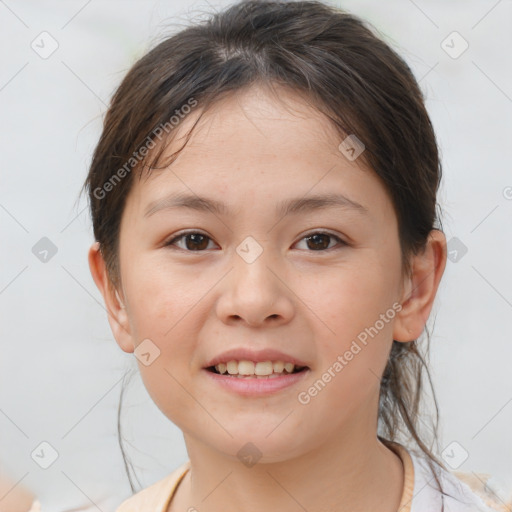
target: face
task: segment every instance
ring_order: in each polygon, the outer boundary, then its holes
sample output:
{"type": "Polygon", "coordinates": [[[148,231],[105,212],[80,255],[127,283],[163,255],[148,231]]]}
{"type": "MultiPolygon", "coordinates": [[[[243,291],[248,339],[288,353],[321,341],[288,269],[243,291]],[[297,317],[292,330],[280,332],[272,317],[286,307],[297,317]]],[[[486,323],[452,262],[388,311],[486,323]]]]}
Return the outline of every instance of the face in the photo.
{"type": "MultiPolygon", "coordinates": [[[[127,317],[123,333],[115,337],[125,351],[147,354],[137,361],[147,390],[161,411],[184,432],[185,437],[233,458],[249,440],[260,450],[266,462],[290,459],[315,449],[344,433],[351,435],[375,429],[380,379],[391,348],[403,283],[397,220],[390,198],[376,174],[362,166],[361,160],[350,161],[337,149],[342,139],[322,116],[291,93],[281,92],[288,106],[255,87],[234,98],[219,103],[203,117],[184,150],[168,168],[152,172],[148,180],[134,180],[122,218],[120,237],[121,296],[127,317]],[[284,362],[294,362],[306,368],[300,372],[271,378],[241,377],[214,374],[206,368],[219,357],[222,362],[233,360],[284,362]],[[219,208],[200,208],[200,202],[187,206],[172,203],[177,194],[219,202],[219,208]],[[312,201],[313,197],[340,196],[339,202],[312,201]],[[303,199],[286,213],[286,203],[303,199]],[[224,354],[239,349],[239,354],[224,354]]],[[[177,135],[184,137],[200,111],[192,111],[179,125],[177,135]]],[[[175,139],[168,151],[175,151],[184,139],[175,139]]],[[[243,363],[237,368],[244,373],[247,365],[243,363]]],[[[268,372],[268,363],[258,368],[268,372]]]]}

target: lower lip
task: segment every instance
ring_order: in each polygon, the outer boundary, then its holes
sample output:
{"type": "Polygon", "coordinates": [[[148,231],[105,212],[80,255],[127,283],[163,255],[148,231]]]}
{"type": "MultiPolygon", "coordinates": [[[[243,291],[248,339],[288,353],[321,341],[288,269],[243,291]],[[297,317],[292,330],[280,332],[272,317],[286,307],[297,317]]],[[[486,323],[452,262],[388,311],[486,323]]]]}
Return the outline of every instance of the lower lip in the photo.
{"type": "Polygon", "coordinates": [[[266,378],[246,377],[242,378],[215,373],[205,369],[203,371],[217,383],[226,389],[246,396],[256,396],[267,395],[281,390],[294,385],[303,380],[309,372],[309,369],[294,373],[272,378],[266,378]]]}

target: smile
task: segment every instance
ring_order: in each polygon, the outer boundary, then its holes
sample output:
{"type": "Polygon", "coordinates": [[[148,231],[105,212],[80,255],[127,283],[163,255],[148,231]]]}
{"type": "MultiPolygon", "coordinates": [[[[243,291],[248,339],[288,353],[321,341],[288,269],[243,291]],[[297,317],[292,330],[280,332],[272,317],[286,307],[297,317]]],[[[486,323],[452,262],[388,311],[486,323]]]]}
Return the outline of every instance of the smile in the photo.
{"type": "Polygon", "coordinates": [[[247,360],[236,361],[232,360],[225,363],[220,363],[214,366],[208,368],[208,370],[221,375],[226,374],[236,377],[245,378],[273,378],[299,372],[307,367],[294,365],[293,363],[280,361],[271,361],[255,362],[247,360]]]}

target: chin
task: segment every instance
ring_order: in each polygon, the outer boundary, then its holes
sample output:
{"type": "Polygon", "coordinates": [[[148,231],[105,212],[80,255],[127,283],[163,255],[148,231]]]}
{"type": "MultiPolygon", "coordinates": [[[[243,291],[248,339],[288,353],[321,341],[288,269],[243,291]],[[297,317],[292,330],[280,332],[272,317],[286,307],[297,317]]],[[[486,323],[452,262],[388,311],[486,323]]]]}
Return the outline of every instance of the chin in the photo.
{"type": "MultiPolygon", "coordinates": [[[[250,467],[256,463],[261,464],[268,464],[284,462],[300,456],[304,453],[304,444],[296,439],[296,445],[291,445],[290,441],[293,437],[290,432],[283,429],[279,436],[275,431],[269,435],[271,429],[263,431],[244,432],[239,434],[235,431],[231,430],[234,439],[225,440],[217,446],[218,451],[234,459],[238,460],[248,467],[250,467]]],[[[213,442],[211,446],[216,446],[213,442]]]]}

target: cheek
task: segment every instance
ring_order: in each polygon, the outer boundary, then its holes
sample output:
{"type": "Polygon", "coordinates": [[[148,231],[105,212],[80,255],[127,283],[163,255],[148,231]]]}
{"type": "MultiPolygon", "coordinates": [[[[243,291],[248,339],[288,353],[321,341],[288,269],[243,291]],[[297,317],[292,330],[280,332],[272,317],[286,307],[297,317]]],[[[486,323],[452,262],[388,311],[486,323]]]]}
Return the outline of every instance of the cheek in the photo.
{"type": "Polygon", "coordinates": [[[330,397],[326,400],[331,404],[363,401],[379,389],[379,378],[385,368],[392,342],[393,325],[396,314],[396,287],[399,275],[399,265],[393,264],[392,259],[386,261],[368,252],[365,256],[361,255],[358,263],[338,268],[324,278],[314,280],[316,286],[311,285],[309,295],[315,298],[315,303],[310,306],[313,311],[317,312],[320,319],[317,342],[319,361],[318,373],[321,375],[329,371],[337,376],[328,385],[332,391],[325,393],[330,397]]]}
{"type": "Polygon", "coordinates": [[[171,274],[163,272],[156,266],[144,268],[141,264],[137,269],[132,268],[131,280],[126,286],[131,288],[127,293],[130,298],[130,323],[133,336],[137,338],[136,345],[145,339],[150,339],[157,348],[158,355],[151,364],[145,365],[142,360],[137,361],[143,383],[152,399],[165,416],[177,424],[181,424],[183,412],[190,408],[190,397],[184,389],[190,376],[193,355],[196,350],[195,341],[198,337],[195,331],[197,326],[197,315],[200,311],[198,301],[204,292],[188,283],[186,279],[177,272],[171,274]]]}
{"type": "MultiPolygon", "coordinates": [[[[159,408],[164,411],[165,404],[173,404],[173,411],[180,407],[180,396],[186,403],[186,396],[182,397],[183,390],[178,383],[185,382],[189,375],[196,347],[197,333],[197,315],[202,313],[200,299],[205,292],[178,272],[162,272],[158,266],[137,264],[126,268],[125,290],[129,300],[129,318],[131,333],[136,347],[136,354],[140,354],[146,345],[137,348],[143,340],[151,340],[150,346],[156,355],[150,365],[144,364],[144,358],[138,361],[141,377],[147,390],[159,408]]],[[[169,415],[170,411],[165,410],[165,414],[169,415]]]]}
{"type": "Polygon", "coordinates": [[[129,311],[132,328],[139,337],[154,337],[171,345],[177,331],[183,333],[187,325],[188,315],[197,305],[207,290],[207,285],[199,280],[193,279],[186,273],[180,271],[179,267],[171,268],[162,268],[162,265],[141,262],[133,264],[127,269],[125,283],[126,295],[130,297],[129,306],[129,311]]]}
{"type": "MultiPolygon", "coordinates": [[[[325,325],[324,330],[328,338],[339,340],[342,344],[356,337],[359,333],[372,326],[379,320],[381,314],[385,314],[393,305],[397,297],[398,269],[380,259],[376,256],[361,258],[354,264],[334,268],[323,276],[315,276],[305,291],[305,295],[312,310],[316,312],[325,325]]],[[[383,328],[379,322],[379,329],[388,334],[392,329],[391,322],[387,322],[383,328]]]]}

